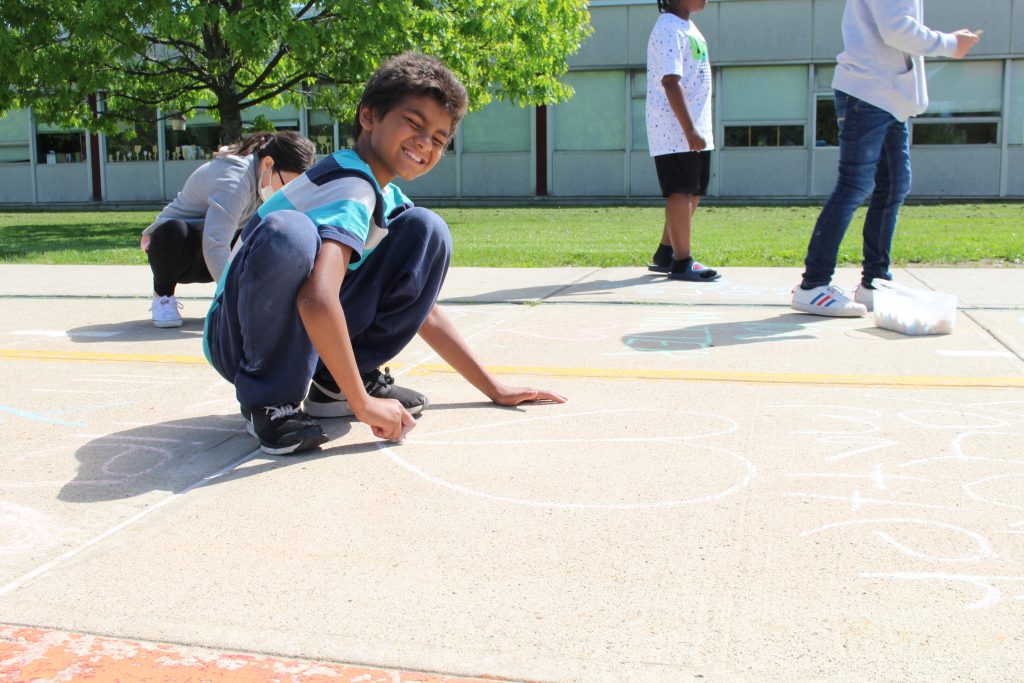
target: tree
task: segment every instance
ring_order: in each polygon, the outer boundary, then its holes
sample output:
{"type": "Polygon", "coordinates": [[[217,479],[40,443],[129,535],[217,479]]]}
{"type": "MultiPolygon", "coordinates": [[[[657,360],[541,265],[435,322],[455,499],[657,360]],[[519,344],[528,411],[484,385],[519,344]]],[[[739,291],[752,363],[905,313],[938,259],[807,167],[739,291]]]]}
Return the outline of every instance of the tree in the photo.
{"type": "Polygon", "coordinates": [[[236,141],[242,133],[242,111],[256,105],[280,106],[286,103],[329,110],[337,119],[351,119],[365,80],[385,58],[404,51],[417,50],[440,58],[464,80],[473,110],[496,98],[524,105],[550,104],[568,98],[572,91],[556,79],[567,71],[567,60],[590,31],[585,0],[226,0],[0,0],[0,78],[10,86],[0,89],[0,112],[31,105],[37,119],[48,123],[112,133],[123,123],[154,118],[158,106],[163,118],[207,110],[221,121],[221,143],[236,141]],[[102,94],[100,111],[88,101],[92,94],[102,94]]]}

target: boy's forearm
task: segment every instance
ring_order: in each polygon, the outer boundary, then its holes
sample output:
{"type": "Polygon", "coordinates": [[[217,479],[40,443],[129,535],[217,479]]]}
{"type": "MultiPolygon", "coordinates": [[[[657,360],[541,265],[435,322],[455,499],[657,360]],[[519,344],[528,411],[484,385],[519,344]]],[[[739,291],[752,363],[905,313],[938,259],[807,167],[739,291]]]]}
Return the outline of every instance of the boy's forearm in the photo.
{"type": "Polygon", "coordinates": [[[494,378],[478,361],[447,315],[436,304],[419,330],[419,335],[439,356],[468,381],[490,399],[494,400],[498,393],[497,388],[498,384],[494,378]]]}
{"type": "Polygon", "coordinates": [[[694,123],[686,105],[684,94],[679,81],[675,80],[664,84],[668,101],[672,110],[680,124],[683,131],[686,134],[692,133],[695,129],[694,123]]]}
{"type": "Polygon", "coordinates": [[[367,401],[368,396],[362,383],[349,336],[345,315],[338,295],[349,261],[349,249],[331,241],[325,241],[318,255],[310,276],[300,289],[296,299],[297,311],[311,342],[354,411],[358,414],[367,401]]]}
{"type": "Polygon", "coordinates": [[[323,302],[302,297],[301,293],[297,302],[299,314],[310,340],[355,413],[359,413],[366,401],[367,395],[361,379],[349,336],[343,308],[338,300],[336,307],[329,302],[323,302]]]}

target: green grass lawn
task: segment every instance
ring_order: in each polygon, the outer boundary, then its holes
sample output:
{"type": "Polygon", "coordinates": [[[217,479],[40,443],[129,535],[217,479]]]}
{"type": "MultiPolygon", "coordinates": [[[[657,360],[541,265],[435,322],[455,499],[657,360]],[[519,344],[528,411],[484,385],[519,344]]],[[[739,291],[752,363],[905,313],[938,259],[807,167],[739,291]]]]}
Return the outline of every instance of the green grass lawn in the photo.
{"type": "MultiPolygon", "coordinates": [[[[451,226],[455,246],[454,265],[493,267],[608,266],[640,266],[646,263],[660,237],[664,211],[657,207],[601,207],[579,208],[532,207],[528,208],[450,208],[438,210],[451,226]]],[[[893,252],[895,264],[995,264],[1018,265],[1024,263],[1024,203],[907,206],[902,209],[893,252]]],[[[145,256],[137,249],[139,233],[155,216],[153,211],[99,212],[0,212],[0,263],[91,264],[144,264],[145,256]]],[[[820,207],[706,206],[699,209],[695,219],[693,243],[695,256],[709,266],[802,266],[805,247],[820,207]]],[[[840,251],[840,264],[852,264],[860,262],[860,229],[864,209],[855,218],[840,251]]]]}

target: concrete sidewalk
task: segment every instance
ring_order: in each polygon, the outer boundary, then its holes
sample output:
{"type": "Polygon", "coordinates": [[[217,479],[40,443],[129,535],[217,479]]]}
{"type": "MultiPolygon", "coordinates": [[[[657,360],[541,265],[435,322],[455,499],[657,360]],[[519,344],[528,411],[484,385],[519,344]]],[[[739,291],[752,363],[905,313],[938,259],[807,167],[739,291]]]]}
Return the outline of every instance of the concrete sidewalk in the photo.
{"type": "MultiPolygon", "coordinates": [[[[877,328],[870,319],[823,319],[792,312],[787,303],[800,269],[727,269],[718,284],[674,283],[637,269],[453,269],[441,299],[480,358],[507,382],[553,389],[570,397],[568,404],[501,408],[490,403],[416,340],[390,366],[401,381],[428,393],[433,403],[404,444],[379,443],[361,423],[325,421],[332,442],[305,457],[267,458],[244,431],[231,390],[202,360],[200,334],[212,286],[182,286],[185,326],[161,331],[149,324],[146,267],[0,266],[0,469],[0,624],[0,682],[96,664],[96,651],[120,652],[156,677],[185,678],[198,661],[211,681],[255,662],[283,680],[467,680],[473,677],[553,681],[1024,680],[1024,269],[904,269],[895,274],[900,283],[958,294],[961,305],[954,334],[913,338],[877,328]]],[[[852,288],[858,274],[848,269],[835,282],[852,288]]]]}

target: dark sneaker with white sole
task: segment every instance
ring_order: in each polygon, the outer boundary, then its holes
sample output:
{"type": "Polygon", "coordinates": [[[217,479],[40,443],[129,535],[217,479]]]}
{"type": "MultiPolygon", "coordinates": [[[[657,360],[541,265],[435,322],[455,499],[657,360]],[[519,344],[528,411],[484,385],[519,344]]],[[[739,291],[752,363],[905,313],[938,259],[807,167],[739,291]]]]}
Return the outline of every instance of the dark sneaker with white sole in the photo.
{"type": "MultiPolygon", "coordinates": [[[[302,407],[309,416],[320,418],[332,418],[353,416],[354,414],[347,400],[331,377],[314,377],[309,391],[302,407]]],[[[371,397],[398,400],[411,415],[417,415],[430,403],[425,395],[408,388],[397,386],[388,368],[382,374],[378,368],[362,375],[365,390],[371,397]]]]}
{"type": "Polygon", "coordinates": [[[295,404],[283,404],[278,406],[260,407],[249,410],[242,406],[241,411],[246,420],[246,426],[248,433],[258,440],[262,451],[271,455],[287,455],[316,448],[326,442],[328,438],[319,424],[313,421],[295,404]]]}

